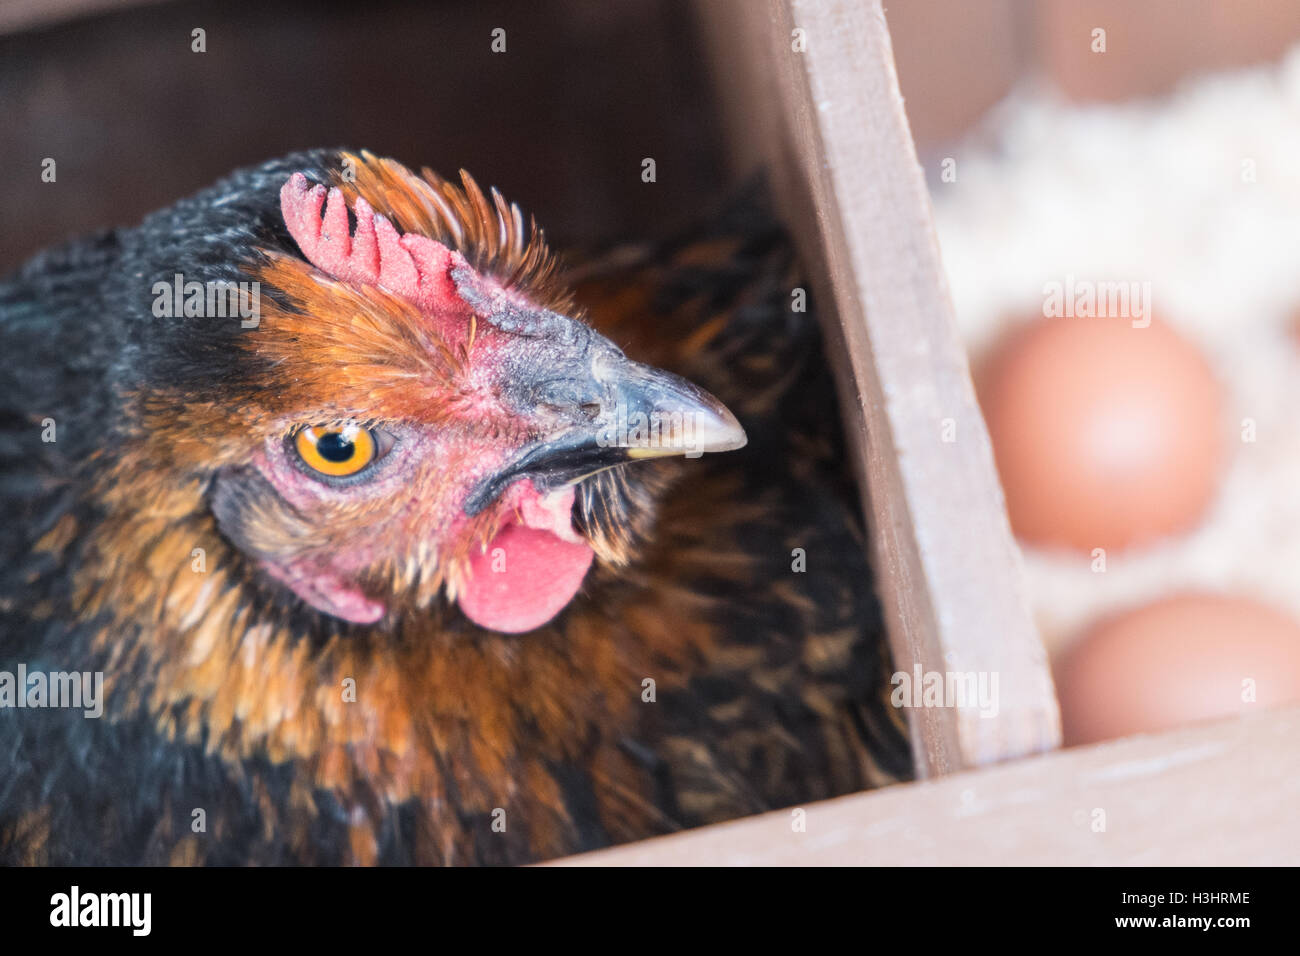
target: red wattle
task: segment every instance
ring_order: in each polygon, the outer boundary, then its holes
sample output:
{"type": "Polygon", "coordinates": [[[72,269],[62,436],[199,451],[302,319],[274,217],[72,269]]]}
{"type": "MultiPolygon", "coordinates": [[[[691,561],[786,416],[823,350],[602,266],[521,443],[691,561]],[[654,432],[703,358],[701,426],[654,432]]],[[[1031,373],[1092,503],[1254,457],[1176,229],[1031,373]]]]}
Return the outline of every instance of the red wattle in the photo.
{"type": "Polygon", "coordinates": [[[470,559],[469,572],[458,595],[458,602],[465,615],[481,627],[505,633],[521,633],[540,627],[559,613],[578,592],[595,554],[587,543],[563,540],[551,531],[511,523],[499,532],[483,553],[476,552],[470,559]]]}

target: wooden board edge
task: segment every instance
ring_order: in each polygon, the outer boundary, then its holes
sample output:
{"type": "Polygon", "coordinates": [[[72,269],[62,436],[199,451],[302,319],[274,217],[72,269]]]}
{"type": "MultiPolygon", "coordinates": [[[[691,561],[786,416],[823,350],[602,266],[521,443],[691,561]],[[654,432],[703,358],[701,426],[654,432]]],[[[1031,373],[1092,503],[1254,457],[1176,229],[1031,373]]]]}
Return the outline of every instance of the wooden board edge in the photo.
{"type": "Polygon", "coordinates": [[[1051,749],[1060,743],[1059,719],[1047,656],[1030,613],[1019,552],[1011,536],[986,430],[974,396],[965,350],[958,337],[931,217],[929,198],[903,109],[881,4],[851,0],[781,0],[767,5],[733,4],[724,16],[706,1],[705,32],[721,51],[729,112],[747,110],[760,142],[742,143],[742,157],[758,155],[769,165],[783,216],[819,268],[813,268],[814,290],[828,324],[829,347],[869,518],[877,582],[898,672],[971,674],[999,684],[996,716],[969,703],[909,710],[919,771],[926,777],[1051,749]]]}
{"type": "Polygon", "coordinates": [[[1300,865],[1300,820],[1294,812],[1300,791],[1300,708],[1290,708],[1064,751],[915,784],[904,784],[561,860],[551,865],[609,866],[1012,865],[1300,865]]]}

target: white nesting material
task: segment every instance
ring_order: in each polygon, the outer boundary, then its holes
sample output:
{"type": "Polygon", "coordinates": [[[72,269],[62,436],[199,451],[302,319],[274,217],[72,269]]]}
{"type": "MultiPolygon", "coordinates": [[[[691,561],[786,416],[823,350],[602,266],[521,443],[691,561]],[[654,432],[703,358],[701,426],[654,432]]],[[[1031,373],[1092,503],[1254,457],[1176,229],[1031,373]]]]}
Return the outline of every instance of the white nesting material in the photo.
{"type": "Polygon", "coordinates": [[[960,328],[977,363],[989,345],[1013,324],[1042,314],[1045,282],[1076,280],[1150,282],[1154,313],[1201,347],[1224,386],[1227,410],[1224,428],[1230,457],[1219,496],[1202,523],[1189,534],[1136,550],[1108,554],[1105,573],[1093,572],[1091,556],[1023,548],[1034,608],[1048,645],[1057,650],[1099,614],[1184,589],[1205,588],[1255,597],[1289,609],[1300,619],[1300,341],[1293,326],[1300,312],[1300,52],[1299,47],[1278,66],[1200,78],[1166,99],[1115,105],[1071,105],[1043,89],[1021,91],[1001,106],[971,144],[955,152],[956,182],[932,182],[937,227],[960,328]],[[1256,442],[1242,441],[1243,419],[1255,420],[1256,442]]]}

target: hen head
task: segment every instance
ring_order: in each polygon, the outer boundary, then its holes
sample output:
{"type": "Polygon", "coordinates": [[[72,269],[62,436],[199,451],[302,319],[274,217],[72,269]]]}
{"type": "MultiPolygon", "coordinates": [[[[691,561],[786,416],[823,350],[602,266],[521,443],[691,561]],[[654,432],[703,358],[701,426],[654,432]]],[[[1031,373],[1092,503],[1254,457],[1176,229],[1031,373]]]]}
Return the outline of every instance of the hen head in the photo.
{"type": "Polygon", "coordinates": [[[625,532],[646,500],[623,473],[641,459],[735,449],[746,443],[742,429],[721,402],[673,374],[636,363],[581,320],[555,277],[556,267],[540,231],[494,190],[486,196],[466,173],[460,186],[365,153],[348,155],[316,183],[299,171],[284,179],[278,199],[286,240],[259,248],[249,273],[261,284],[257,326],[234,336],[238,372],[187,391],[179,406],[162,394],[142,396],[159,426],[149,429],[153,461],[168,461],[204,483],[217,528],[251,563],[319,612],[360,625],[375,624],[445,596],[481,627],[508,633],[532,630],[556,616],[576,595],[594,560],[617,564],[628,559],[625,532]]]}

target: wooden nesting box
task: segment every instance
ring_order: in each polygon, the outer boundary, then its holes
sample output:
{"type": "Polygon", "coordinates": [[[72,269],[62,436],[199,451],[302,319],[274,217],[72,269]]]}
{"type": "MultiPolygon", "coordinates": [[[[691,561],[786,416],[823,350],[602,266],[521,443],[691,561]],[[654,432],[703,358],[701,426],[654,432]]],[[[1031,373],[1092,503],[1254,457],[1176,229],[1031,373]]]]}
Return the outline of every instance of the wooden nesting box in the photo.
{"type": "Polygon", "coordinates": [[[697,5],[703,35],[709,41],[727,136],[739,170],[763,163],[772,174],[783,218],[795,232],[821,309],[870,527],[870,548],[896,667],[900,672],[979,672],[998,675],[1000,706],[993,716],[975,706],[916,708],[908,712],[920,782],[803,807],[802,828],[792,826],[791,809],[571,859],[581,864],[1218,863],[1295,862],[1300,839],[1289,809],[1300,767],[1292,742],[1300,728],[1300,711],[1292,710],[1058,753],[1060,728],[1048,659],[1029,612],[1017,546],[1011,537],[987,435],[973,392],[965,351],[957,336],[926,190],[897,81],[888,30],[879,0],[774,0],[770,3],[708,2],[697,5]]]}
{"type": "MultiPolygon", "coordinates": [[[[1296,863],[1300,844],[1293,808],[1300,777],[1300,709],[1060,752],[1059,720],[1046,654],[1032,621],[986,433],[956,330],[922,174],[899,87],[881,0],[693,0],[693,23],[702,38],[734,174],[766,166],[784,220],[795,233],[822,316],[868,518],[875,581],[898,672],[997,674],[997,714],[982,714],[976,704],[908,710],[919,782],[801,807],[804,826],[795,829],[789,809],[569,859],[578,864],[1296,863]]],[[[190,80],[218,122],[193,124],[194,149],[172,129],[128,125],[115,149],[133,156],[138,175],[103,189],[99,175],[68,175],[66,207],[31,206],[25,218],[48,229],[0,245],[13,261],[65,233],[133,219],[241,163],[337,135],[316,121],[320,101],[365,120],[339,126],[353,134],[374,127],[388,138],[364,144],[415,161],[467,164],[515,197],[558,197],[538,217],[551,224],[579,210],[602,226],[625,222],[630,190],[609,185],[649,138],[674,151],[678,200],[686,205],[711,189],[708,149],[660,135],[677,106],[662,95],[699,64],[673,62],[675,34],[632,61],[609,38],[653,32],[652,4],[609,5],[572,0],[533,15],[555,25],[548,39],[535,19],[517,19],[520,72],[481,70],[480,83],[512,94],[483,100],[514,103],[517,116],[494,111],[481,126],[454,122],[441,91],[462,78],[457,57],[429,57],[426,36],[417,37],[421,69],[401,76],[400,95],[372,97],[367,84],[334,84],[329,50],[365,43],[366,34],[346,19],[328,22],[301,42],[304,25],[288,17],[279,25],[235,19],[219,34],[245,43],[214,43],[208,83],[190,80]],[[585,82],[593,49],[631,76],[637,124],[593,138],[590,127],[610,109],[580,97],[563,108],[536,110],[563,91],[562,67],[576,64],[585,82]],[[443,155],[428,155],[418,124],[395,122],[390,110],[416,101],[443,155]],[[232,78],[246,77],[262,100],[265,70],[279,71],[273,121],[232,78]],[[608,22],[636,9],[642,19],[614,30],[608,22]],[[282,62],[270,53],[296,42],[298,58],[282,62]],[[534,142],[537,150],[519,157],[515,140],[534,142]],[[523,77],[533,84],[527,97],[512,95],[523,77]],[[652,124],[642,108],[663,100],[652,124]],[[137,205],[95,206],[121,196],[137,205]],[[238,49],[259,68],[242,69],[238,49]]],[[[1051,67],[1069,82],[1078,65],[1046,41],[1026,50],[1010,20],[1017,0],[964,0],[941,35],[988,39],[969,98],[979,106],[996,98],[1019,70],[1051,67]],[[982,14],[999,19],[980,33],[982,14]]],[[[57,128],[96,131],[63,148],[72,161],[118,129],[125,106],[110,98],[59,96],[60,89],[113,91],[127,76],[110,28],[109,40],[90,49],[113,68],[114,83],[75,84],[75,73],[23,87],[29,138],[50,139],[41,111],[69,112],[87,98],[97,104],[57,128]]],[[[144,0],[17,0],[0,9],[0,34],[80,14],[138,7],[144,0]]],[[[457,50],[495,25],[500,5],[424,8],[419,28],[457,50]]],[[[185,44],[151,47],[166,59],[137,70],[130,92],[164,118],[184,115],[152,70],[198,70],[185,44]]],[[[1038,26],[1084,17],[1075,4],[1052,1],[1032,7],[1038,26]]],[[[193,23],[160,3],[150,14],[184,40],[193,23]]],[[[403,10],[400,34],[376,34],[385,63],[404,59],[391,43],[413,32],[403,10]]],[[[975,109],[954,110],[931,138],[952,133],[975,109]]],[[[1129,25],[1147,28],[1142,55],[1161,34],[1153,13],[1129,25]]],[[[55,43],[56,59],[79,66],[83,55],[74,44],[55,43]]],[[[899,0],[899,18],[934,16],[899,0]]],[[[1122,0],[1097,0],[1086,12],[1119,10],[1122,0]]],[[[17,136],[10,164],[29,161],[17,136]]],[[[143,17],[119,28],[132,37],[145,26],[143,17]]],[[[942,99],[951,83],[918,87],[942,99]]],[[[1280,19],[1290,0],[1269,0],[1280,19]]],[[[1172,53],[1162,76],[1179,72],[1172,53]]],[[[366,74],[381,88],[387,71],[366,74]]]]}

